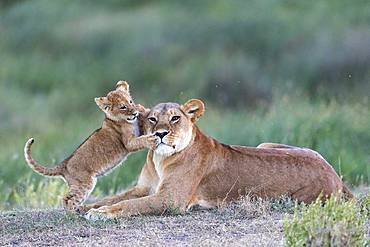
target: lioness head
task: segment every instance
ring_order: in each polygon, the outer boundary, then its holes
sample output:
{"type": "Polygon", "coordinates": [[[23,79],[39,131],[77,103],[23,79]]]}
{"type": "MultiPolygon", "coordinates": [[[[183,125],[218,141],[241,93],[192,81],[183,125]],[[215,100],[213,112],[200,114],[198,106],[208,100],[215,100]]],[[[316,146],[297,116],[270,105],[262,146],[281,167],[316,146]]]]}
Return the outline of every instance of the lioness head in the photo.
{"type": "Polygon", "coordinates": [[[175,103],[161,103],[151,109],[148,115],[145,124],[146,132],[156,135],[159,140],[159,144],[154,152],[158,154],[168,156],[180,151],[187,147],[191,140],[193,132],[193,127],[195,123],[201,116],[205,110],[204,104],[201,100],[193,99],[186,102],[183,106],[175,103]]]}
{"type": "Polygon", "coordinates": [[[104,113],[105,113],[106,117],[114,121],[125,121],[129,123],[133,123],[138,117],[138,113],[137,106],[135,105],[129,92],[129,84],[125,81],[119,81],[116,85],[116,90],[109,92],[107,96],[103,97],[95,98],[95,102],[104,113]]]}

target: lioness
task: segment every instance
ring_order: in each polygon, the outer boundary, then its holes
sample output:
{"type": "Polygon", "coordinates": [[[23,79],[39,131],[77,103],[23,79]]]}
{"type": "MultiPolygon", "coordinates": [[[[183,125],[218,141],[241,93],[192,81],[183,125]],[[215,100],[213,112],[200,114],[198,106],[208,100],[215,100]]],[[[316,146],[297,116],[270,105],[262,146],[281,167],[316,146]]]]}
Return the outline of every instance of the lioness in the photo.
{"type": "Polygon", "coordinates": [[[310,203],[321,195],[326,197],[338,192],[342,192],[349,197],[353,196],[333,169],[320,154],[309,149],[293,147],[281,144],[262,144],[258,148],[229,145],[223,144],[203,134],[195,124],[205,111],[205,107],[202,101],[194,99],[182,105],[174,103],[161,103],[151,109],[146,122],[146,129],[149,133],[153,133],[160,139],[160,143],[154,151],[149,151],[146,161],[136,186],[127,192],[88,206],[89,210],[85,217],[94,219],[102,217],[110,218],[140,214],[160,213],[170,206],[183,211],[194,205],[210,208],[217,206],[219,202],[234,200],[247,193],[254,196],[271,198],[286,195],[301,202],[310,203]]]}
{"type": "Polygon", "coordinates": [[[103,175],[114,168],[132,152],[147,148],[154,148],[157,143],[157,139],[152,135],[148,135],[140,136],[139,109],[141,114],[145,114],[145,108],[139,105],[135,105],[129,92],[129,86],[127,82],[123,81],[119,81],[116,86],[116,90],[109,92],[106,97],[95,98],[95,102],[105,114],[105,118],[102,127],[97,130],[80,145],[71,156],[67,158],[55,167],[51,168],[44,167],[32,158],[31,153],[31,145],[35,142],[33,138],[29,139],[26,144],[24,150],[24,154],[28,165],[36,172],[45,176],[58,176],[63,178],[68,185],[69,191],[65,196],[63,202],[65,208],[70,211],[74,211],[78,210],[80,205],[85,201],[94,188],[96,183],[96,177],[103,175]]]}

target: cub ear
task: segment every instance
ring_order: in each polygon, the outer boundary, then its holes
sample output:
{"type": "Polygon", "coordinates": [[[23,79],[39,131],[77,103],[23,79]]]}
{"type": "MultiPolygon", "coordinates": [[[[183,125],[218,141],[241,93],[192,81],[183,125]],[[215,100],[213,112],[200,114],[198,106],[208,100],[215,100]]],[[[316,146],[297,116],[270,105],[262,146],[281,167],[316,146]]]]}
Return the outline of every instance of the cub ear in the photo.
{"type": "Polygon", "coordinates": [[[94,99],[96,103],[99,107],[101,110],[105,112],[109,107],[109,105],[110,105],[108,100],[107,97],[98,97],[100,98],[96,98],[94,99]]]}
{"type": "Polygon", "coordinates": [[[118,81],[116,85],[116,90],[119,90],[129,92],[129,84],[125,81],[118,81]]]}
{"type": "Polygon", "coordinates": [[[136,104],[137,111],[145,117],[149,114],[150,110],[149,108],[146,108],[140,104],[136,104]]]}
{"type": "Polygon", "coordinates": [[[181,108],[184,112],[191,120],[193,123],[195,122],[201,117],[205,110],[205,106],[203,102],[201,100],[197,99],[192,99],[188,101],[183,105],[182,104],[181,108]]]}

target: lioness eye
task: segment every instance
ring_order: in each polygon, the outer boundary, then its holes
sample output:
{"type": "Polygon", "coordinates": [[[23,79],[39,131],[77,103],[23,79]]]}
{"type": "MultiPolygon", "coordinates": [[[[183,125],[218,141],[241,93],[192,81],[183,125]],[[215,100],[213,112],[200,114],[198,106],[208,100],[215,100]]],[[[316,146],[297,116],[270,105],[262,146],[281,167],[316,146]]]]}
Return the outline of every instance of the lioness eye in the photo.
{"type": "Polygon", "coordinates": [[[127,106],[122,106],[121,105],[120,110],[126,110],[127,108],[127,106]]]}
{"type": "Polygon", "coordinates": [[[130,100],[129,103],[132,104],[132,100],[130,100]]]}
{"type": "Polygon", "coordinates": [[[149,117],[148,120],[152,123],[156,123],[156,118],[152,117],[149,117]]]}
{"type": "Polygon", "coordinates": [[[177,122],[180,118],[180,116],[173,116],[171,119],[172,122],[177,122]]]}
{"type": "Polygon", "coordinates": [[[105,107],[104,105],[104,110],[108,110],[109,108],[109,106],[107,104],[105,107]]]}

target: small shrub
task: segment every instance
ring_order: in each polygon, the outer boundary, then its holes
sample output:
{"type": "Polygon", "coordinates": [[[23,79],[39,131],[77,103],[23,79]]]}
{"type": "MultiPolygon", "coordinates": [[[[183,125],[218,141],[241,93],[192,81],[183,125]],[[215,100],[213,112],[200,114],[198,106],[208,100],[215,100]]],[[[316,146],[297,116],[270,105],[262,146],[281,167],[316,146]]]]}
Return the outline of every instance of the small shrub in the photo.
{"type": "Polygon", "coordinates": [[[361,197],[360,204],[360,208],[361,212],[365,214],[368,219],[370,218],[370,195],[367,195],[362,198],[361,197]]]}
{"type": "Polygon", "coordinates": [[[332,197],[323,204],[320,199],[306,207],[296,208],[291,221],[287,217],[284,221],[284,228],[285,242],[287,246],[365,246],[365,222],[366,218],[365,214],[361,213],[356,204],[356,200],[352,200],[347,202],[340,198],[332,197]]]}

